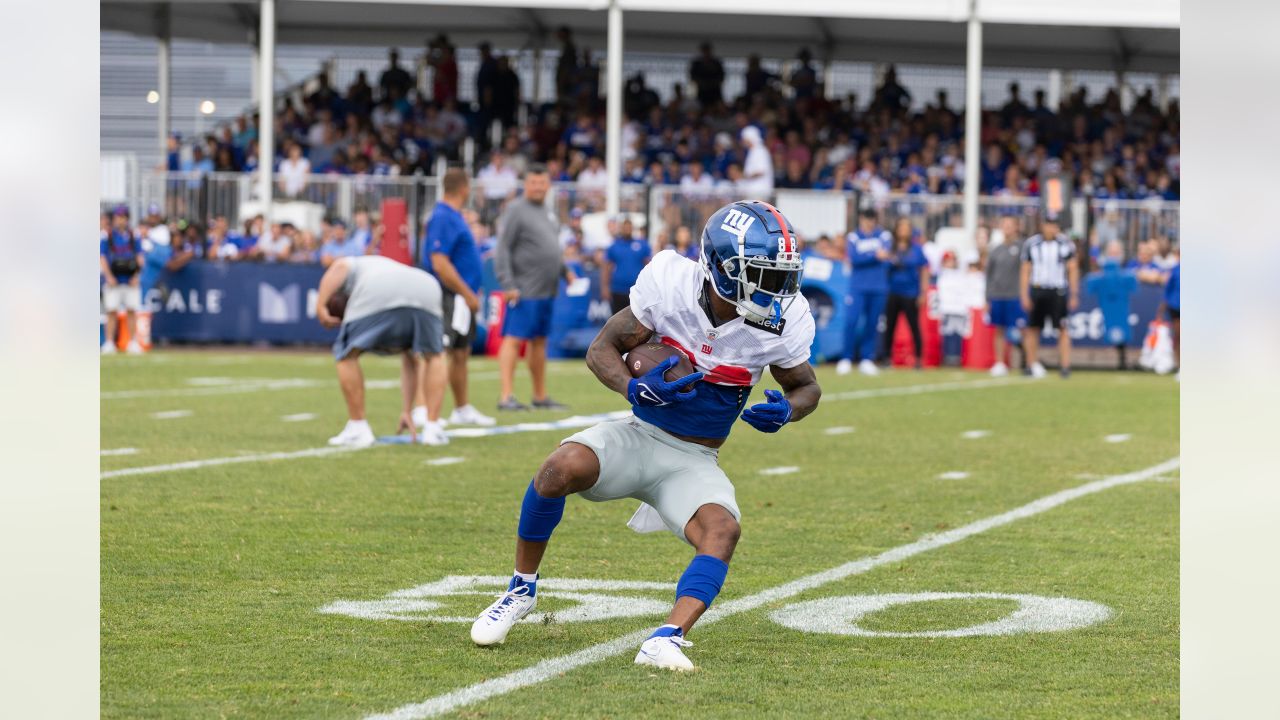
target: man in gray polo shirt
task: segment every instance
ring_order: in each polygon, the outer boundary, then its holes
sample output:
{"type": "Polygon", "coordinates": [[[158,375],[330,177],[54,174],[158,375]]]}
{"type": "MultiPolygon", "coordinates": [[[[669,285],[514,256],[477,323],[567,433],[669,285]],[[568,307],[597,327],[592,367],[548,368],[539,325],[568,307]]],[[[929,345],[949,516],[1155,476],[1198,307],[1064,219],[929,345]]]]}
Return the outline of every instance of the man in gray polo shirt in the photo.
{"type": "Polygon", "coordinates": [[[992,376],[1001,377],[1008,375],[1008,367],[1006,363],[1006,335],[1015,342],[1020,342],[1022,330],[1026,327],[1027,319],[1020,302],[1020,281],[1022,241],[1016,217],[1006,216],[1001,218],[999,227],[1004,240],[989,250],[986,265],[986,312],[989,322],[995,329],[994,337],[995,363],[990,371],[992,376]]]}
{"type": "Polygon", "coordinates": [[[542,409],[565,409],[563,405],[551,399],[546,391],[546,343],[550,328],[554,301],[561,276],[573,280],[565,266],[558,238],[559,224],[553,210],[546,205],[546,197],[550,187],[550,178],[545,166],[534,164],[525,172],[523,196],[512,201],[498,221],[499,235],[495,258],[495,270],[507,304],[502,330],[503,337],[498,354],[501,382],[499,410],[525,410],[530,409],[514,397],[514,376],[521,343],[528,342],[527,359],[533,383],[532,407],[542,409]]]}
{"type": "Polygon", "coordinates": [[[428,421],[418,440],[428,445],[443,445],[449,441],[438,421],[447,377],[443,360],[443,326],[441,316],[441,291],[438,281],[427,272],[381,256],[337,258],[321,278],[317,295],[317,318],[326,327],[339,329],[333,348],[340,385],[350,417],[343,431],[329,440],[330,446],[367,447],[377,441],[365,416],[364,380],[358,358],[364,352],[402,355],[402,386],[403,406],[397,433],[405,429],[414,432],[412,412],[420,382],[425,388],[428,421]]]}

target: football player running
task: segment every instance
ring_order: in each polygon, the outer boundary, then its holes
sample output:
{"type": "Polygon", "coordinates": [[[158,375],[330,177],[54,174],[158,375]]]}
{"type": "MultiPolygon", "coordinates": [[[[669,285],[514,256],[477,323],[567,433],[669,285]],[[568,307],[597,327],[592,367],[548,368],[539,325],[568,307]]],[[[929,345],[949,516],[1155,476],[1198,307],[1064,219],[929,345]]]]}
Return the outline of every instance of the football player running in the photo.
{"type": "Polygon", "coordinates": [[[585,360],[602,384],[626,397],[633,407],[633,416],[604,422],[569,437],[545,460],[526,490],[518,524],[514,575],[507,590],[473,622],[472,641],[485,646],[504,642],[513,624],[535,609],[539,567],[553,531],[562,518],[566,495],[576,494],[595,502],[633,497],[643,503],[630,525],[639,530],[647,523],[665,528],[695,548],[695,555],[677,584],[675,604],[666,621],[641,645],[635,663],[686,671],[694,667],[682,650],[692,644],[684,638],[720,592],[741,531],[734,487],[718,464],[718,452],[739,417],[759,431],[771,433],[812,413],[822,394],[807,358],[816,328],[806,300],[799,294],[802,265],[793,228],[775,207],[760,201],[739,201],[723,207],[709,218],[702,237],[700,262],[669,250],[658,253],[641,273],[630,293],[630,306],[613,315],[590,346],[585,360]],[[696,371],[670,382],[664,376],[678,359],[670,356],[642,377],[633,378],[622,356],[653,338],[677,349],[691,361],[696,371]],[[764,401],[743,410],[766,365],[784,391],[766,390],[764,401]]]}

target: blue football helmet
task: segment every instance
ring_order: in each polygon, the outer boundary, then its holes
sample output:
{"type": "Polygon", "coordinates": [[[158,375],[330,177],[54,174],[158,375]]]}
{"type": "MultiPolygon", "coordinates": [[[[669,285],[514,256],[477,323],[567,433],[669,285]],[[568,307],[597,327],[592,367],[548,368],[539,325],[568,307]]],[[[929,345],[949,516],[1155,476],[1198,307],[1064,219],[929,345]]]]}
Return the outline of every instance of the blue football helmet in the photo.
{"type": "Polygon", "coordinates": [[[720,208],[707,221],[701,238],[701,265],[705,276],[718,296],[736,306],[739,314],[751,321],[777,324],[799,292],[803,267],[794,230],[790,222],[773,206],[763,201],[738,201],[720,208]]]}

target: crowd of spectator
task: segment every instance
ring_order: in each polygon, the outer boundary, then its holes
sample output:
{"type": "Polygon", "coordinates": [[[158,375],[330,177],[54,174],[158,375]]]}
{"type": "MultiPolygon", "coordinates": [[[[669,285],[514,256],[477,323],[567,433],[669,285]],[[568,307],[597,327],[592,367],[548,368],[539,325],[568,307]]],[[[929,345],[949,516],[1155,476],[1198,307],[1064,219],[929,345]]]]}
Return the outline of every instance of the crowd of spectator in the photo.
{"type": "MultiPolygon", "coordinates": [[[[890,192],[954,194],[962,192],[964,177],[963,118],[942,89],[921,109],[913,110],[912,95],[890,65],[870,98],[825,96],[821,70],[803,48],[782,76],[767,71],[758,55],[748,59],[742,96],[724,97],[725,69],[710,43],[704,43],[689,65],[690,95],[679,84],[665,103],[640,73],[627,79],[624,93],[623,182],[677,184],[688,193],[725,186],[758,197],[778,188],[860,190],[878,197],[890,192]]],[[[578,48],[569,30],[561,27],[555,77],[557,102],[528,107],[527,122],[521,125],[522,89],[510,58],[482,43],[473,103],[460,102],[456,49],[444,35],[431,39],[424,55],[433,80],[420,88],[393,48],[375,87],[363,71],[343,93],[331,86],[323,73],[299,103],[285,99],[276,114],[278,193],[291,197],[303,191],[309,174],[392,175],[432,174],[436,157],[461,161],[464,140],[472,137],[481,153],[477,189],[488,199],[514,196],[518,174],[529,161],[547,163],[555,182],[575,181],[587,189],[605,188],[603,100],[600,95],[600,68],[589,48],[578,48]],[[495,123],[500,129],[496,146],[491,143],[495,123]]],[[[1014,82],[1002,107],[983,112],[979,179],[983,194],[1037,197],[1043,170],[1052,167],[1069,179],[1077,194],[1100,199],[1179,199],[1179,106],[1174,99],[1161,108],[1148,87],[1125,112],[1116,89],[1095,100],[1081,87],[1067,94],[1056,109],[1047,106],[1045,92],[1037,89],[1028,103],[1014,82]]],[[[244,115],[183,151],[175,137],[167,163],[171,170],[254,171],[258,156],[255,117],[244,115]]]]}

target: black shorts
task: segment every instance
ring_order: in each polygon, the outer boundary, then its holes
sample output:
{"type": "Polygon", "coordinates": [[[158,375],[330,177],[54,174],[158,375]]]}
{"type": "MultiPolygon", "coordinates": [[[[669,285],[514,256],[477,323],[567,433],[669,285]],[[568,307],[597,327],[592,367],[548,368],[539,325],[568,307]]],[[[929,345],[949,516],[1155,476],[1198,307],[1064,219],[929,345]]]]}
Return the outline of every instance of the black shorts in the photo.
{"type": "Polygon", "coordinates": [[[1029,323],[1032,328],[1043,328],[1046,320],[1050,320],[1054,327],[1059,327],[1065,322],[1067,315],[1067,296],[1066,289],[1044,288],[1033,288],[1030,291],[1032,306],[1029,323]]]}
{"type": "Polygon", "coordinates": [[[442,287],[442,316],[444,328],[443,337],[444,348],[448,350],[470,348],[475,339],[477,323],[476,314],[472,312],[466,333],[460,333],[454,329],[452,323],[455,302],[463,302],[456,293],[442,287]]]}
{"type": "Polygon", "coordinates": [[[614,314],[629,306],[629,293],[621,293],[613,292],[611,295],[611,308],[614,314]]]}

